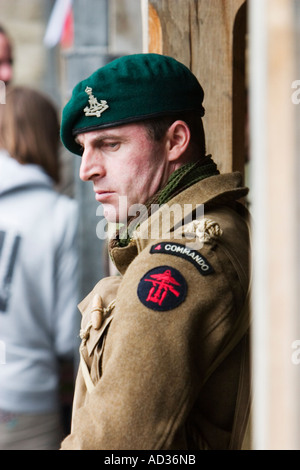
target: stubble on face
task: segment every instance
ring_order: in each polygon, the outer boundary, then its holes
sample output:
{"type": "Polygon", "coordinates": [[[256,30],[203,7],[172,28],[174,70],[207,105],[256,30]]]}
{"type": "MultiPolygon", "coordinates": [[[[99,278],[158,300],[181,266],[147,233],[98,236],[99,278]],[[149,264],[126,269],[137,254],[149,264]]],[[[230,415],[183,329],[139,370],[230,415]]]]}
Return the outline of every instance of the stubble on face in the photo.
{"type": "Polygon", "coordinates": [[[168,177],[168,165],[165,150],[165,143],[153,141],[150,137],[145,127],[141,124],[129,124],[123,126],[84,133],[78,136],[77,140],[84,148],[83,158],[85,167],[81,174],[84,181],[92,180],[97,201],[102,203],[105,217],[111,222],[126,222],[133,206],[146,204],[163,185],[168,177]]]}

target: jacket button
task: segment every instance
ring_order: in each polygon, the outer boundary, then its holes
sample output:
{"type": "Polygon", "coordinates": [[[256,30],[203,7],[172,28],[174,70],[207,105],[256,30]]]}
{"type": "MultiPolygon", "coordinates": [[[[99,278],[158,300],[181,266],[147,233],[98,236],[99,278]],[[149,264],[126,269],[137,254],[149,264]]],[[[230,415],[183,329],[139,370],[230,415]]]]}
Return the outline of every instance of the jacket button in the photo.
{"type": "Polygon", "coordinates": [[[91,319],[92,327],[96,330],[98,330],[101,326],[103,318],[103,314],[102,301],[100,294],[96,294],[93,299],[91,315],[91,319]]]}

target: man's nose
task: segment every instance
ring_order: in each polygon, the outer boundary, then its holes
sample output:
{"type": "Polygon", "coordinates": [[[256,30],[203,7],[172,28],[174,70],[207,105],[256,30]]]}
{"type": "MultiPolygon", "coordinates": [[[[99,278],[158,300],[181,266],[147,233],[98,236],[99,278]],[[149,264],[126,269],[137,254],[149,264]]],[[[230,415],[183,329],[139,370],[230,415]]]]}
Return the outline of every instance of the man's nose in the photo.
{"type": "Polygon", "coordinates": [[[81,161],[80,169],[79,174],[81,181],[90,181],[98,177],[102,177],[105,172],[103,165],[101,162],[101,157],[98,155],[94,155],[92,151],[88,151],[84,150],[81,161]]]}

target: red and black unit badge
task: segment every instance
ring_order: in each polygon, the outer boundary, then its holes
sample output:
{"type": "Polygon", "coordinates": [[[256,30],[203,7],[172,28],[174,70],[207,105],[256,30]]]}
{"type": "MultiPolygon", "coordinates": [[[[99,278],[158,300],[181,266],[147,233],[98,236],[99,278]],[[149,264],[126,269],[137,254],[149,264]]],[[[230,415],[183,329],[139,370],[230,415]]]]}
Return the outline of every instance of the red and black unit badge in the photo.
{"type": "Polygon", "coordinates": [[[147,272],[142,278],[139,283],[137,293],[140,300],[145,306],[153,310],[160,311],[167,311],[175,308],[185,300],[187,292],[187,284],[185,279],[179,271],[172,267],[168,266],[159,266],[147,272]]]}

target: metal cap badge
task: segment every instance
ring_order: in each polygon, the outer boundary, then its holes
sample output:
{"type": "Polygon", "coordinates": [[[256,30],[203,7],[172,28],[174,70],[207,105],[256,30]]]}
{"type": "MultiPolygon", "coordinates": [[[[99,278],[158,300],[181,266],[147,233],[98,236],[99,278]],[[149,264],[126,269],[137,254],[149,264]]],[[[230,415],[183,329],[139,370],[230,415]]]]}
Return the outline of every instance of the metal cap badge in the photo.
{"type": "Polygon", "coordinates": [[[84,109],[85,116],[93,116],[100,117],[103,112],[109,107],[106,100],[101,100],[100,104],[97,99],[92,93],[92,88],[88,86],[85,88],[85,92],[89,95],[88,103],[89,101],[89,106],[86,106],[84,109]]]}

